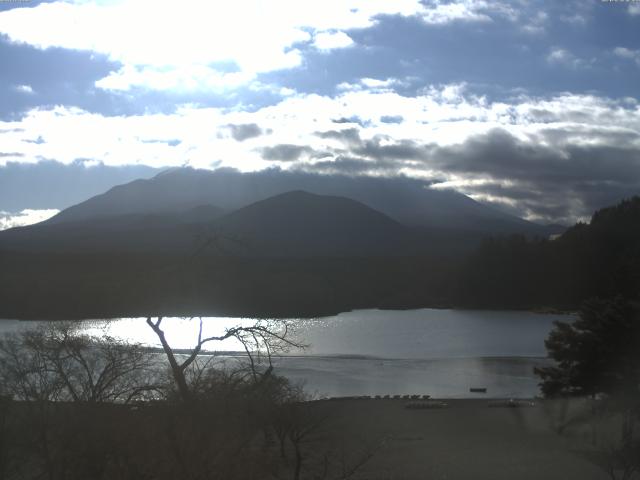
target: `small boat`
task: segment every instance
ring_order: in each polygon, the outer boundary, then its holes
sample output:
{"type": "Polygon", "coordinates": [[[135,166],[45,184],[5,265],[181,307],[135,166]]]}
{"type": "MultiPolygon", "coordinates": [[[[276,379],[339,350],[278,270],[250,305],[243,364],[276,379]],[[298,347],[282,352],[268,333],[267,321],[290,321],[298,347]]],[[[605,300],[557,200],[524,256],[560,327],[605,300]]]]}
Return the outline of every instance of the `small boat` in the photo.
{"type": "Polygon", "coordinates": [[[471,387],[470,390],[471,393],[485,393],[487,392],[487,388],[483,387],[471,387]]]}

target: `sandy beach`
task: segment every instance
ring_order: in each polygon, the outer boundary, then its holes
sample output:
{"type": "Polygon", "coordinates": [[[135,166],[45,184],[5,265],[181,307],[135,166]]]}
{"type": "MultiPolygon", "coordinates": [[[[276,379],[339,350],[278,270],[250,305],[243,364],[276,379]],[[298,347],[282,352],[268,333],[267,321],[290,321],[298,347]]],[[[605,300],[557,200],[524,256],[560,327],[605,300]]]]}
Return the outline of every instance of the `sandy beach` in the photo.
{"type": "Polygon", "coordinates": [[[374,454],[359,470],[355,478],[399,480],[420,479],[506,479],[559,479],[605,479],[609,477],[594,462],[596,449],[591,442],[591,429],[572,421],[559,435],[557,427],[578,415],[584,404],[574,403],[563,416],[562,403],[538,402],[532,407],[489,407],[490,401],[472,399],[442,400],[447,404],[447,408],[406,409],[407,400],[381,399],[341,399],[314,402],[316,408],[328,414],[331,426],[327,430],[331,443],[337,445],[344,441],[346,450],[364,452],[368,449],[374,454]]]}

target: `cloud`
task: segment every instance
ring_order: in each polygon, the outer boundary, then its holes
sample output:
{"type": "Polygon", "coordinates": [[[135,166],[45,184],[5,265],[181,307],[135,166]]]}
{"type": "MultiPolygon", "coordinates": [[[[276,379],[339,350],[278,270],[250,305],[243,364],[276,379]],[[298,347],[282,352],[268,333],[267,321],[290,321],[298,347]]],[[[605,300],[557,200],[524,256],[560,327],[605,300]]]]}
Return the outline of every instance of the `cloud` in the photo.
{"type": "Polygon", "coordinates": [[[35,209],[25,209],[17,213],[13,213],[2,211],[0,211],[0,230],[5,230],[11,228],[29,225],[44,221],[59,213],[59,210],[55,209],[33,210],[35,209]]]}
{"type": "Polygon", "coordinates": [[[29,85],[17,85],[16,87],[15,85],[15,90],[18,92],[26,94],[33,94],[34,92],[33,88],[29,85]]]}
{"type": "Polygon", "coordinates": [[[636,4],[630,4],[628,7],[628,11],[629,15],[634,16],[640,16],[640,5],[636,4]]]}
{"type": "Polygon", "coordinates": [[[633,61],[640,66],[640,50],[635,50],[623,47],[616,47],[613,51],[614,55],[620,58],[627,59],[633,61]]]}
{"type": "Polygon", "coordinates": [[[313,152],[311,148],[306,146],[287,144],[280,144],[270,147],[265,147],[261,149],[262,157],[266,160],[288,162],[298,160],[305,154],[309,154],[313,152]]]}
{"type": "Polygon", "coordinates": [[[237,141],[241,142],[248,139],[258,137],[263,134],[262,129],[258,125],[254,123],[248,124],[231,124],[227,125],[231,132],[232,137],[237,141]]]}
{"type": "MultiPolygon", "coordinates": [[[[625,141],[618,144],[612,137],[609,144],[582,145],[566,144],[561,148],[555,138],[542,136],[540,142],[531,142],[519,139],[502,129],[495,129],[486,134],[472,137],[460,145],[434,148],[430,154],[430,162],[443,172],[448,172],[450,179],[435,188],[453,188],[463,191],[477,200],[498,204],[509,204],[512,210],[530,219],[563,223],[571,223],[577,218],[588,217],[595,209],[618,201],[623,197],[632,195],[640,189],[640,153],[636,145],[640,142],[640,132],[630,133],[625,141]]],[[[599,136],[606,137],[605,127],[599,136]]]]}
{"type": "Polygon", "coordinates": [[[344,146],[351,156],[344,158],[341,153],[345,151],[338,147],[333,149],[336,154],[336,162],[340,161],[344,163],[346,159],[352,166],[354,162],[371,161],[366,168],[370,170],[377,165],[381,167],[384,163],[386,169],[398,170],[404,162],[412,163],[424,159],[427,154],[427,148],[416,141],[408,140],[401,140],[397,141],[386,135],[377,135],[370,139],[363,140],[358,129],[354,128],[339,130],[333,130],[315,133],[319,138],[336,140],[344,146]]]}
{"type": "Polygon", "coordinates": [[[317,132],[314,134],[323,139],[330,139],[337,140],[341,142],[350,146],[353,145],[361,145],[361,140],[358,128],[346,128],[348,129],[336,130],[332,130],[320,132],[317,132]]]}
{"type": "Polygon", "coordinates": [[[347,82],[343,82],[337,85],[336,89],[341,92],[354,91],[392,91],[396,87],[401,87],[409,85],[407,81],[396,78],[390,78],[382,79],[365,77],[360,79],[356,82],[352,83],[347,82]]]}
{"type": "Polygon", "coordinates": [[[454,21],[477,22],[486,22],[491,21],[491,17],[486,12],[489,8],[487,2],[475,0],[469,0],[454,2],[446,2],[439,0],[429,0],[425,2],[425,9],[420,16],[425,23],[439,25],[449,23],[454,21]]]}
{"type": "Polygon", "coordinates": [[[360,46],[360,33],[365,29],[372,29],[389,20],[401,18],[419,21],[423,27],[439,29],[446,25],[492,22],[496,19],[519,22],[525,3],[500,0],[371,0],[364,2],[360,0],[282,0],[266,3],[259,0],[240,0],[223,4],[201,0],[193,0],[186,3],[143,0],[60,0],[0,11],[0,32],[15,45],[28,45],[43,50],[58,48],[98,56],[112,63],[110,71],[95,80],[95,88],[109,92],[134,92],[138,89],[151,91],[184,93],[213,91],[224,93],[250,84],[266,74],[286,70],[306,68],[309,55],[360,46]]]}
{"type": "Polygon", "coordinates": [[[383,175],[394,176],[398,176],[398,166],[392,162],[381,162],[375,163],[365,158],[361,158],[352,156],[338,156],[330,160],[322,160],[311,165],[298,165],[294,168],[297,171],[311,173],[321,173],[325,175],[373,176],[379,176],[383,175]]]}
{"type": "Polygon", "coordinates": [[[404,118],[400,115],[394,115],[396,116],[390,115],[382,115],[380,118],[380,122],[385,123],[394,123],[398,124],[403,122],[404,118]]]}
{"type": "Polygon", "coordinates": [[[352,0],[333,0],[325,2],[286,0],[265,4],[258,0],[240,0],[220,6],[214,2],[195,0],[186,4],[178,2],[158,2],[150,0],[106,1],[60,1],[39,4],[31,8],[18,8],[0,12],[0,33],[6,34],[13,42],[28,44],[41,49],[56,47],[102,54],[122,66],[96,82],[97,87],[108,90],[127,91],[137,87],[154,90],[189,90],[231,88],[250,83],[258,74],[297,67],[302,63],[301,45],[312,43],[318,49],[329,50],[351,46],[354,42],[345,31],[373,26],[380,15],[413,16],[425,9],[418,0],[374,1],[363,3],[352,0]]]}
{"type": "MultiPolygon", "coordinates": [[[[281,0],[267,4],[254,0],[243,0],[221,9],[217,3],[192,0],[185,5],[174,2],[152,5],[149,0],[97,0],[74,2],[59,0],[0,12],[0,57],[9,59],[0,77],[0,118],[17,118],[33,107],[63,105],[113,116],[160,112],[170,113],[183,104],[250,110],[277,103],[285,96],[299,92],[336,95],[348,91],[390,90],[412,95],[429,85],[443,85],[467,81],[470,87],[495,98],[520,88],[537,93],[567,91],[595,91],[612,96],[636,94],[629,75],[612,82],[610,49],[587,41],[585,28],[566,24],[573,15],[587,20],[592,35],[607,27],[602,17],[582,5],[594,2],[442,0],[355,1],[351,0],[321,2],[281,0]],[[565,50],[594,70],[589,75],[577,76],[573,68],[549,68],[539,74],[553,45],[565,50]],[[522,34],[526,24],[542,21],[548,35],[543,38],[522,34]],[[36,95],[16,95],[15,85],[31,85],[36,95]],[[589,62],[604,55],[604,61],[594,66],[589,62]],[[317,50],[324,38],[326,51],[317,50]]],[[[631,38],[627,23],[619,26],[619,38],[631,38]]]]}
{"type": "MultiPolygon", "coordinates": [[[[276,104],[247,111],[185,105],[174,113],[107,117],[72,108],[33,109],[20,120],[0,123],[0,140],[5,150],[23,156],[11,159],[34,163],[45,157],[71,165],[80,157],[112,167],[135,163],[156,167],[191,165],[198,168],[231,167],[244,171],[258,171],[276,164],[288,169],[356,175],[405,176],[439,182],[439,188],[455,188],[484,201],[522,209],[521,213],[529,218],[545,219],[544,195],[562,200],[553,189],[571,191],[566,197],[569,208],[552,219],[579,217],[602,196],[594,191],[597,185],[612,198],[627,193],[638,184],[637,158],[640,153],[640,104],[633,98],[614,99],[593,95],[564,94],[534,97],[520,93],[502,102],[472,92],[464,83],[426,87],[414,97],[383,89],[352,90],[333,96],[294,93],[276,104]],[[540,196],[525,201],[514,195],[527,188],[540,196]],[[402,119],[401,123],[389,122],[389,118],[402,119]],[[270,135],[252,135],[261,131],[270,135]]],[[[8,163],[11,157],[0,157],[0,165],[8,163]]],[[[3,210],[17,211],[1,204],[3,210]]]]}
{"type": "MultiPolygon", "coordinates": [[[[179,68],[166,69],[162,67],[146,66],[126,66],[95,82],[95,86],[101,89],[117,91],[127,91],[136,87],[140,87],[151,90],[172,91],[180,93],[197,91],[208,92],[214,91],[220,93],[242,86],[253,80],[254,75],[242,72],[220,72],[208,66],[198,65],[186,65],[179,68]]],[[[300,60],[296,52],[288,57],[291,62],[291,66],[297,65],[300,60]]]]}
{"type": "Polygon", "coordinates": [[[539,11],[524,20],[522,30],[530,34],[541,34],[545,32],[549,19],[548,13],[544,11],[539,11]]]}
{"type": "Polygon", "coordinates": [[[356,115],[353,115],[349,117],[345,116],[333,119],[332,118],[332,122],[338,124],[356,124],[365,127],[371,125],[371,121],[365,120],[356,115]]]}
{"type": "Polygon", "coordinates": [[[569,51],[565,49],[557,47],[553,47],[550,51],[546,57],[546,61],[550,64],[560,65],[572,68],[579,68],[588,66],[590,63],[578,57],[569,51]]]}
{"type": "Polygon", "coordinates": [[[343,32],[322,32],[315,35],[314,39],[313,46],[322,51],[329,51],[334,49],[345,48],[354,45],[353,39],[350,36],[343,32]]]}

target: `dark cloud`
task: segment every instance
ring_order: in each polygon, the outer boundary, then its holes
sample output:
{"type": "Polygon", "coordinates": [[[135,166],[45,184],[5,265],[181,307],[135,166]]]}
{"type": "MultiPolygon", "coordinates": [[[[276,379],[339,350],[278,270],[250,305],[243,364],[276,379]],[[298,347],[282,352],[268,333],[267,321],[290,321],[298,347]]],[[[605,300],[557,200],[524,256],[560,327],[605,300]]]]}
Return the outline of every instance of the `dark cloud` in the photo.
{"type": "MultiPolygon", "coordinates": [[[[332,130],[314,133],[320,138],[337,140],[343,143],[350,153],[361,158],[380,162],[385,161],[414,161],[424,159],[428,153],[429,147],[422,145],[410,140],[403,140],[395,141],[391,138],[387,136],[377,136],[368,140],[363,140],[357,127],[343,130],[332,130]]],[[[337,150],[333,153],[341,153],[343,150],[337,150]]],[[[400,162],[395,166],[400,166],[400,162]]]]}
{"type": "Polygon", "coordinates": [[[325,160],[309,164],[302,164],[295,166],[298,171],[336,175],[358,176],[367,175],[382,175],[390,177],[398,176],[401,166],[398,162],[383,160],[374,161],[366,158],[347,155],[338,155],[332,160],[325,160]]]}
{"type": "Polygon", "coordinates": [[[14,212],[29,208],[34,209],[62,209],[85,200],[90,197],[104,192],[115,185],[129,182],[139,178],[149,178],[160,171],[147,166],[133,165],[114,167],[101,165],[85,166],[81,160],[70,165],[66,165],[53,161],[43,161],[35,164],[29,164],[10,162],[0,168],[0,210],[14,212]]]}
{"type": "Polygon", "coordinates": [[[638,181],[640,177],[640,151],[636,148],[611,145],[573,145],[557,147],[536,143],[522,142],[503,129],[495,129],[485,135],[472,137],[461,145],[450,147],[433,147],[430,162],[445,171],[485,175],[503,180],[524,181],[553,185],[571,183],[601,181],[614,182],[638,181]]]}
{"type": "Polygon", "coordinates": [[[385,115],[380,117],[380,122],[385,123],[395,124],[399,124],[403,122],[404,120],[405,119],[401,116],[399,115],[395,116],[385,115]]]}
{"type": "Polygon", "coordinates": [[[332,122],[338,124],[357,124],[361,126],[362,127],[366,127],[371,125],[371,122],[367,120],[362,120],[359,116],[355,116],[348,117],[344,117],[336,119],[332,119],[332,122]]]}
{"type": "Polygon", "coordinates": [[[261,149],[262,156],[265,160],[289,162],[299,160],[302,155],[315,153],[313,149],[307,146],[296,145],[292,144],[279,144],[272,147],[265,147],[261,149]]]}
{"type": "Polygon", "coordinates": [[[640,151],[624,144],[574,145],[555,147],[539,143],[525,143],[503,130],[498,129],[481,136],[472,137],[461,145],[449,147],[433,147],[427,162],[433,167],[446,172],[455,173],[461,178],[483,179],[485,183],[464,187],[466,193],[483,195],[498,201],[498,205],[511,204],[509,211],[532,216],[551,222],[570,223],[577,218],[588,217],[594,210],[617,202],[624,198],[640,193],[640,151]]]}
{"type": "Polygon", "coordinates": [[[321,138],[339,140],[343,147],[330,151],[333,159],[296,166],[302,170],[331,174],[396,176],[402,168],[411,167],[418,170],[440,172],[444,175],[455,174],[458,179],[481,180],[464,184],[462,190],[511,214],[534,218],[542,222],[571,224],[578,218],[588,217],[593,211],[640,192],[640,152],[635,145],[639,134],[627,131],[613,132],[609,129],[590,126],[583,126],[570,129],[542,129],[529,141],[520,140],[505,130],[496,128],[485,134],[473,136],[461,144],[450,146],[427,145],[408,140],[396,140],[381,136],[363,140],[358,129],[333,130],[315,133],[321,138]],[[572,136],[591,139],[593,143],[581,145],[566,143],[572,136]]]}
{"type": "Polygon", "coordinates": [[[296,166],[297,170],[303,172],[317,173],[335,175],[346,175],[351,176],[362,175],[372,171],[379,172],[385,169],[382,165],[373,163],[372,162],[362,158],[341,155],[332,160],[327,160],[316,162],[311,165],[300,165],[296,166]]]}
{"type": "Polygon", "coordinates": [[[359,133],[359,129],[355,128],[348,128],[350,129],[338,130],[332,130],[321,132],[317,132],[314,134],[321,138],[326,139],[335,139],[347,144],[352,144],[359,145],[361,142],[360,134],[359,133]]]}
{"type": "Polygon", "coordinates": [[[257,137],[262,135],[263,133],[262,129],[255,123],[249,124],[231,124],[227,125],[231,132],[232,137],[237,141],[241,142],[248,139],[257,137]]]}
{"type": "Polygon", "coordinates": [[[377,136],[370,140],[363,141],[360,145],[353,150],[355,154],[380,161],[384,160],[411,161],[422,160],[426,158],[429,152],[430,148],[410,140],[400,140],[393,143],[382,143],[383,140],[392,141],[390,138],[377,136]]]}

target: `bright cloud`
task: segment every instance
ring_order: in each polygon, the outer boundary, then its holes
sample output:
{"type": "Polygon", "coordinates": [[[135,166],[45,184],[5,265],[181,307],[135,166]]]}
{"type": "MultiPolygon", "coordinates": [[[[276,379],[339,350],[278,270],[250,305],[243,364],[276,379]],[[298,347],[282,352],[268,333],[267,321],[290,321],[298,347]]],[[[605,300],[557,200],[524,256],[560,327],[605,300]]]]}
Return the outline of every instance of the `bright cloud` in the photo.
{"type": "MultiPolygon", "coordinates": [[[[245,72],[235,72],[229,73],[219,72],[209,67],[195,65],[178,68],[166,69],[155,67],[148,67],[126,66],[97,81],[96,86],[103,89],[118,91],[126,91],[134,87],[141,87],[153,90],[173,91],[180,93],[196,91],[204,91],[220,93],[239,87],[251,81],[255,76],[245,72]]],[[[292,65],[299,63],[299,54],[291,52],[290,58],[292,65]]]]}
{"type": "Polygon", "coordinates": [[[97,52],[123,64],[123,68],[96,83],[99,88],[125,90],[137,86],[160,90],[212,88],[227,87],[249,82],[260,73],[299,66],[303,59],[296,45],[312,42],[319,49],[346,48],[354,43],[343,30],[374,25],[376,16],[383,14],[414,15],[424,9],[417,0],[398,0],[391,2],[372,0],[361,2],[354,0],[337,0],[322,2],[294,0],[279,0],[266,3],[258,0],[237,0],[224,5],[206,0],[194,0],[183,2],[158,2],[154,0],[102,1],[87,1],[42,3],[33,8],[17,8],[0,13],[0,32],[6,34],[12,41],[30,44],[40,48],[56,47],[97,52]],[[216,66],[223,63],[234,66],[235,70],[229,72],[216,66]]]}
{"type": "Polygon", "coordinates": [[[40,210],[30,209],[26,209],[16,213],[0,211],[0,230],[5,230],[11,228],[29,225],[45,221],[60,212],[56,209],[46,209],[40,210]]]}
{"type": "Polygon", "coordinates": [[[107,117],[75,108],[34,109],[19,121],[0,122],[0,137],[5,151],[12,155],[0,156],[0,164],[13,160],[36,162],[43,158],[51,158],[67,164],[80,159],[100,160],[106,165],[143,164],[156,167],[188,164],[200,168],[209,168],[213,165],[231,166],[245,171],[260,169],[272,164],[261,156],[261,149],[276,145],[301,145],[319,152],[340,148],[340,142],[329,137],[321,138],[316,132],[357,128],[362,139],[383,138],[388,143],[407,141],[443,146],[463,143],[470,137],[498,128],[504,129],[522,141],[540,145],[552,143],[557,147],[606,144],[616,137],[617,144],[623,136],[632,148],[640,148],[640,107],[634,100],[616,101],[589,95],[562,95],[544,99],[522,96],[512,103],[490,102],[484,97],[467,94],[462,84],[426,88],[418,97],[404,96],[390,90],[376,88],[377,83],[366,79],[358,85],[374,84],[370,90],[360,89],[347,90],[336,97],[295,94],[274,105],[251,112],[236,112],[223,109],[185,106],[170,114],[107,117]],[[242,136],[242,141],[232,134],[229,125],[251,126],[256,133],[242,136]],[[389,118],[399,119],[393,122],[383,121],[389,118]]]}
{"type": "Polygon", "coordinates": [[[380,15],[416,16],[428,24],[439,25],[456,21],[491,21],[490,14],[513,15],[512,8],[502,1],[466,0],[450,1],[388,0],[275,0],[268,2],[257,0],[236,0],[222,4],[205,0],[193,0],[178,2],[161,2],[154,0],[61,0],[39,4],[31,8],[15,8],[0,13],[0,33],[6,34],[12,42],[25,43],[43,49],[53,47],[94,52],[106,55],[110,60],[121,63],[121,68],[95,83],[101,89],[125,91],[136,87],[164,91],[224,90],[250,83],[258,74],[297,67],[303,63],[302,48],[312,46],[322,51],[351,47],[355,44],[347,32],[352,29],[362,29],[376,24],[380,15]]]}
{"type": "Polygon", "coordinates": [[[422,19],[427,23],[432,24],[445,24],[454,21],[491,21],[491,19],[485,12],[489,8],[487,2],[480,0],[466,0],[458,2],[452,2],[448,3],[437,0],[427,2],[427,7],[421,14],[422,19]]]}
{"type": "Polygon", "coordinates": [[[323,32],[316,35],[314,41],[313,45],[320,50],[327,51],[335,49],[348,47],[354,44],[353,39],[343,32],[323,32]]]}

